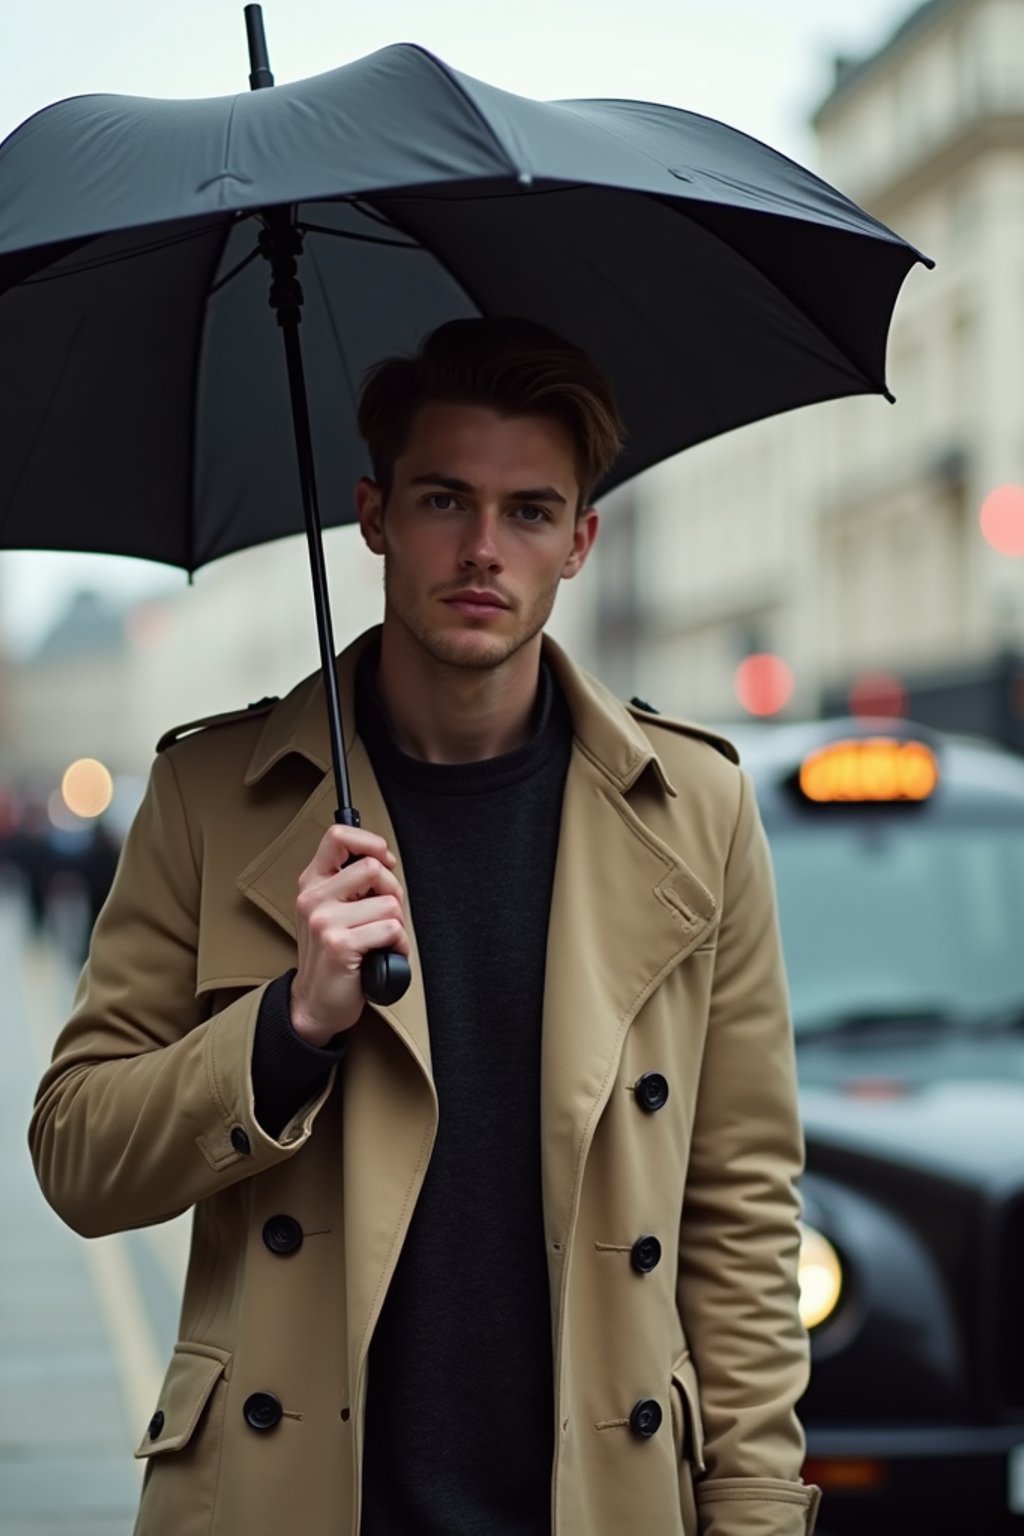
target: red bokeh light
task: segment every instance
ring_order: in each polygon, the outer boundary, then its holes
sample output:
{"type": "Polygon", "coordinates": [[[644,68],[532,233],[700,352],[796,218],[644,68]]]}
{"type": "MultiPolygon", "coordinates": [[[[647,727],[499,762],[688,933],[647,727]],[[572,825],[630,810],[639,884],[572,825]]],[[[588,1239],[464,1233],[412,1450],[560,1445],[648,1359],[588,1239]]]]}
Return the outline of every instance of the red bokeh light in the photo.
{"type": "Polygon", "coordinates": [[[981,507],[979,517],[982,534],[990,546],[1003,555],[1017,557],[1024,555],[1024,487],[1012,484],[1007,484],[996,488],[987,496],[981,507]]]}
{"type": "Polygon", "coordinates": [[[778,714],[789,701],[794,691],[795,683],[793,671],[781,657],[768,653],[747,656],[737,669],[735,677],[735,691],[740,704],[752,715],[763,717],[778,714]]]}
{"type": "Polygon", "coordinates": [[[851,714],[860,718],[901,718],[907,716],[907,692],[899,679],[888,673],[879,671],[864,674],[855,681],[850,690],[848,702],[851,714]]]}

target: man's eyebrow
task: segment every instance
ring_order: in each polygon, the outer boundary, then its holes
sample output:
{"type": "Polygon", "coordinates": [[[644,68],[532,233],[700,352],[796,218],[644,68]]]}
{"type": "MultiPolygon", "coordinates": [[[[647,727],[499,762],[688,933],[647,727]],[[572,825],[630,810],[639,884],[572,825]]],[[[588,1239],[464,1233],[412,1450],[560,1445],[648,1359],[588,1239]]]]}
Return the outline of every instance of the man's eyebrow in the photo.
{"type": "MultiPolygon", "coordinates": [[[[446,490],[470,495],[475,493],[475,488],[469,483],[463,480],[438,473],[431,472],[412,477],[409,483],[413,485],[426,485],[439,486],[446,490]]],[[[510,493],[507,499],[516,501],[549,502],[567,505],[567,498],[552,486],[520,489],[510,493]]]]}

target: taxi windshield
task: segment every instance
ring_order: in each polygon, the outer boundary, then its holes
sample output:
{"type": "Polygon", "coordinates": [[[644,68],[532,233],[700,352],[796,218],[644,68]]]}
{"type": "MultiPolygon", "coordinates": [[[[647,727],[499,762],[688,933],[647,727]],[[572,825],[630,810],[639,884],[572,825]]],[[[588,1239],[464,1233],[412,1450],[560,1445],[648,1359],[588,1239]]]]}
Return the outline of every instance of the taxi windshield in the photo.
{"type": "Polygon", "coordinates": [[[915,1016],[980,1021],[1004,1008],[1024,1007],[1024,822],[956,824],[869,818],[854,823],[780,828],[770,837],[795,1031],[822,1031],[858,1015],[879,1019],[915,1016]]]}

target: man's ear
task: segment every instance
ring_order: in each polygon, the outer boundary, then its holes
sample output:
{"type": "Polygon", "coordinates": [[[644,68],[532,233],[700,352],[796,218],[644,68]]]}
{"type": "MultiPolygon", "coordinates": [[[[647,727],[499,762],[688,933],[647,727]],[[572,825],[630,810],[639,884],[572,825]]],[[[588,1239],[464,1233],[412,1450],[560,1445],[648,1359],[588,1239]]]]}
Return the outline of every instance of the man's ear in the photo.
{"type": "Polygon", "coordinates": [[[361,477],[355,488],[355,500],[359,524],[364,541],[371,552],[377,555],[383,555],[385,550],[382,521],[383,513],[383,500],[380,487],[376,482],[368,477],[361,477]]]}
{"type": "Polygon", "coordinates": [[[562,579],[570,579],[577,574],[585,562],[597,538],[599,529],[599,514],[596,508],[590,507],[579,513],[575,520],[572,549],[561,571],[562,579]]]}

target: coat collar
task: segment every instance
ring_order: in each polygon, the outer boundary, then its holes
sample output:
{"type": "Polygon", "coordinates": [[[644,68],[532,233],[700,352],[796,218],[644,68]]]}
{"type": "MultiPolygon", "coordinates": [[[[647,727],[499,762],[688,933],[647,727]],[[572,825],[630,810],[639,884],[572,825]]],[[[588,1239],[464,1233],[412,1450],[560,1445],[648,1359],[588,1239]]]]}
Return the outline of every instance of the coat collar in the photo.
{"type": "MultiPolygon", "coordinates": [[[[661,760],[645,733],[621,703],[599,682],[579,669],[555,641],[545,634],[541,652],[568,701],[578,745],[622,794],[630,790],[646,767],[652,766],[666,794],[677,795],[661,760]]],[[[292,753],[300,754],[325,773],[331,764],[322,676],[317,672],[306,678],[269,713],[256,744],[245,777],[246,786],[257,784],[276,763],[292,753]]],[[[379,625],[358,637],[338,657],[338,679],[346,752],[351,753],[355,742],[354,683],[357,660],[380,633],[379,625]]]]}

